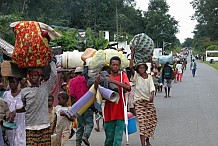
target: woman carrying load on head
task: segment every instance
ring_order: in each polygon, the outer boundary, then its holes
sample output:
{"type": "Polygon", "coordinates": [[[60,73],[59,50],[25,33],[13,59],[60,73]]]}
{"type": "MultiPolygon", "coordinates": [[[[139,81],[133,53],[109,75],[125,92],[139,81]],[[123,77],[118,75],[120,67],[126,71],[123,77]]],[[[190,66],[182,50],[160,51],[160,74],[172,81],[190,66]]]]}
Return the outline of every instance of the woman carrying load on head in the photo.
{"type": "Polygon", "coordinates": [[[135,90],[134,97],[136,114],[139,123],[140,133],[141,146],[151,146],[149,139],[149,138],[153,138],[155,129],[157,124],[157,120],[156,109],[155,109],[153,100],[154,100],[155,87],[153,81],[152,76],[147,74],[146,71],[149,67],[144,63],[139,63],[136,67],[136,72],[133,68],[134,48],[131,48],[131,56],[130,65],[131,73],[133,76],[132,81],[135,85],[135,90]]]}

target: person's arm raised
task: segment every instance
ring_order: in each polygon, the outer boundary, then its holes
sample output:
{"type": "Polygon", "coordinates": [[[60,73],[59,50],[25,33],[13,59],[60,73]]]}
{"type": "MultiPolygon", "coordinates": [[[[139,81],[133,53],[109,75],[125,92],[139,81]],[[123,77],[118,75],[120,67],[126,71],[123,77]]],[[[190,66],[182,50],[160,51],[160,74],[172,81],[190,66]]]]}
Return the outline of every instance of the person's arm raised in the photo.
{"type": "Polygon", "coordinates": [[[132,76],[133,75],[134,77],[135,71],[133,67],[133,63],[134,55],[135,50],[134,52],[134,48],[130,48],[131,52],[130,66],[130,71],[132,76]]]}

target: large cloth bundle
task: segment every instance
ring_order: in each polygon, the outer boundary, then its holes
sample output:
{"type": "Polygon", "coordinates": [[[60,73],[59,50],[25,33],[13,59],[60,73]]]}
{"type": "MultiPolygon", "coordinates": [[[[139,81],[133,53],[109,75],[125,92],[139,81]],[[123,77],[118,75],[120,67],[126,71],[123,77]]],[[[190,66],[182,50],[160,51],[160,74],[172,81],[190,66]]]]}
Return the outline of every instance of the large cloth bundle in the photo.
{"type": "Polygon", "coordinates": [[[154,47],[154,43],[152,39],[144,33],[139,34],[135,35],[133,39],[130,42],[130,47],[135,49],[135,63],[137,64],[141,63],[145,63],[151,60],[153,52],[154,47]]]}
{"type": "Polygon", "coordinates": [[[110,63],[110,59],[114,56],[118,56],[121,60],[121,68],[124,68],[129,67],[129,61],[124,55],[122,52],[117,52],[119,51],[111,49],[108,49],[104,50],[98,50],[94,55],[91,60],[89,60],[88,66],[89,64],[89,69],[94,69],[103,67],[104,65],[108,66],[110,63]]]}
{"type": "Polygon", "coordinates": [[[47,36],[43,35],[43,33],[38,22],[32,21],[19,21],[14,27],[14,31],[16,38],[15,43],[15,47],[12,56],[12,61],[18,65],[18,67],[22,68],[35,67],[39,67],[46,66],[51,58],[51,50],[48,45],[48,40],[49,40],[47,36]]]}

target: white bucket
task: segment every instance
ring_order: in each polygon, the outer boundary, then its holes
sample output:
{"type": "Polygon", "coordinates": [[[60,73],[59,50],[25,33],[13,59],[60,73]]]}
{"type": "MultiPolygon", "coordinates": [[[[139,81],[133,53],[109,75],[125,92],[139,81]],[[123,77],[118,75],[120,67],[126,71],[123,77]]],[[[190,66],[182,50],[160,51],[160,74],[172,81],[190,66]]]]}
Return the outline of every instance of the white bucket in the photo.
{"type": "Polygon", "coordinates": [[[62,57],[62,67],[65,68],[70,68],[83,67],[83,61],[81,59],[81,55],[85,52],[80,52],[77,50],[72,51],[74,52],[63,52],[62,57]]]}

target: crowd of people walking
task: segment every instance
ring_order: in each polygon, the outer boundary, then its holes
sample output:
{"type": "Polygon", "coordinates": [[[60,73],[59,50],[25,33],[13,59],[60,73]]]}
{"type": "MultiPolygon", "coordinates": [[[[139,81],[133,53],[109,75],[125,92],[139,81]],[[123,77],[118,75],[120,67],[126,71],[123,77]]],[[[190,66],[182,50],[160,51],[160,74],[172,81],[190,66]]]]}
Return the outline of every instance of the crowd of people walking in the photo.
{"type": "MultiPolygon", "coordinates": [[[[87,146],[92,145],[89,141],[93,129],[97,132],[101,132],[99,120],[103,118],[103,125],[106,138],[104,144],[106,146],[120,146],[122,142],[124,129],[124,101],[128,99],[128,110],[136,116],[138,121],[141,146],[152,146],[150,141],[154,136],[155,130],[158,120],[154,103],[155,96],[164,89],[165,94],[164,98],[172,97],[171,93],[172,83],[173,79],[175,83],[182,82],[182,78],[183,74],[187,68],[187,58],[183,58],[170,65],[169,62],[161,66],[156,62],[152,62],[150,72],[146,63],[140,63],[134,66],[134,49],[131,49],[130,69],[125,71],[120,71],[121,61],[119,57],[115,56],[110,59],[110,63],[108,69],[109,76],[106,78],[108,82],[116,85],[119,91],[120,100],[116,103],[105,100],[102,109],[97,108],[92,104],[85,112],[80,115],[70,117],[66,113],[71,107],[75,103],[87,93],[89,89],[87,82],[87,69],[80,67],[72,70],[64,77],[64,81],[61,85],[61,91],[56,97],[50,93],[56,80],[57,72],[54,60],[50,62],[51,70],[50,75],[48,79],[41,80],[42,70],[32,69],[28,70],[28,79],[24,78],[8,77],[8,86],[0,82],[1,93],[0,104],[0,118],[1,122],[0,129],[0,146],[11,146],[66,146],[70,138],[76,134],[76,146],[81,146],[83,142],[87,146]],[[7,123],[14,123],[15,128],[6,128],[7,123]],[[94,120],[95,118],[97,127],[94,128],[94,120]],[[58,101],[54,107],[55,97],[58,101]]],[[[190,67],[194,78],[197,66],[193,57],[190,67]]],[[[94,86],[97,91],[101,76],[97,76],[94,82],[94,86]]]]}

